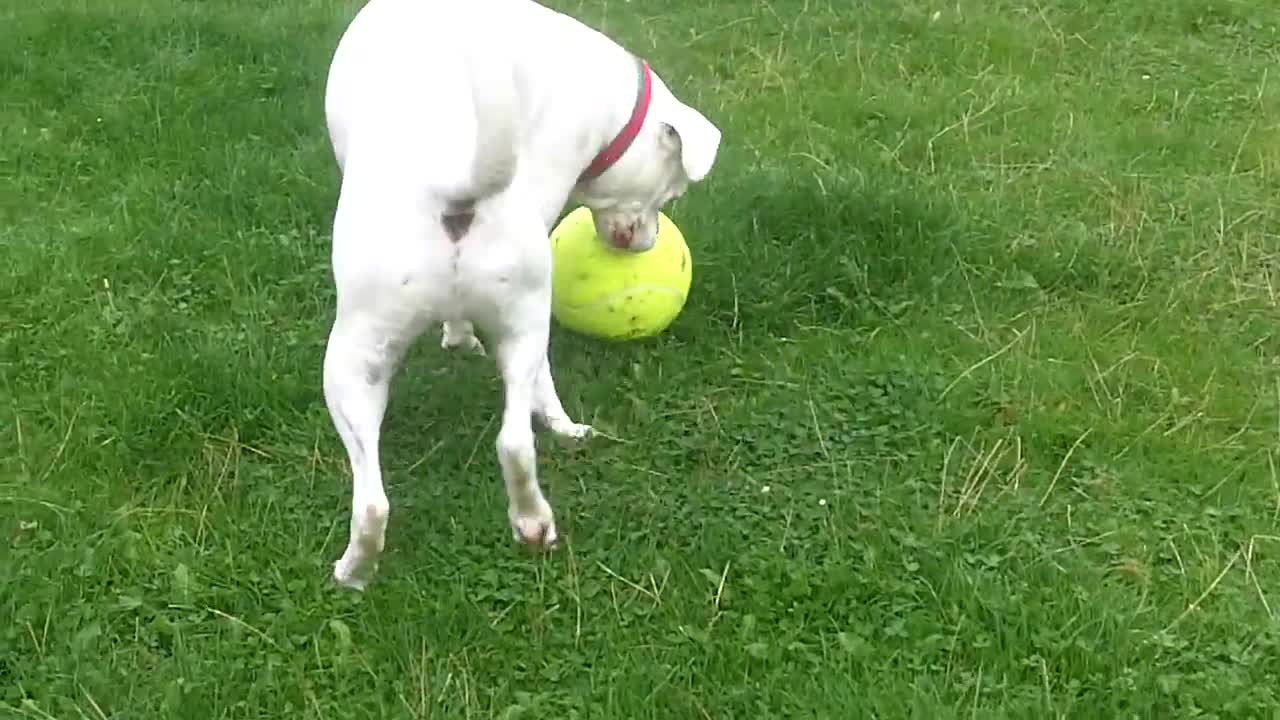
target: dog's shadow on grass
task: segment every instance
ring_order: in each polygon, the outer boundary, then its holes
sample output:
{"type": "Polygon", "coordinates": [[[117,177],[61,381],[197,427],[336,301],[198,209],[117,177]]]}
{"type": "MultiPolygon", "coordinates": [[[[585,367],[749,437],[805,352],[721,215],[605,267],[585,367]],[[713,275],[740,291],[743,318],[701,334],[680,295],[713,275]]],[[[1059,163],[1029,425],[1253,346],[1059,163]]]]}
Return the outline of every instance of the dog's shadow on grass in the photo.
{"type": "MultiPolygon", "coordinates": [[[[854,179],[781,171],[744,174],[669,212],[688,240],[694,262],[694,279],[689,301],[677,321],[657,338],[620,343],[585,338],[555,325],[549,353],[562,397],[572,414],[617,413],[599,403],[626,403],[648,393],[626,391],[661,381],[660,374],[680,375],[724,361],[722,349],[741,341],[763,348],[804,328],[851,329],[880,325],[888,314],[932,301],[948,273],[955,272],[956,257],[970,232],[950,198],[938,197],[902,178],[854,179]]],[[[428,331],[398,384],[400,413],[447,423],[468,438],[486,437],[477,447],[485,462],[501,405],[501,390],[491,360],[439,351],[437,335],[428,331]]],[[[393,429],[405,421],[390,420],[393,429]]],[[[632,407],[626,414],[644,413],[632,407]]]]}
{"type": "Polygon", "coordinates": [[[753,172],[703,195],[697,206],[677,219],[690,243],[695,265],[694,289],[686,313],[672,330],[682,334],[705,335],[709,325],[735,328],[745,333],[786,333],[803,326],[833,328],[862,326],[893,307],[927,301],[954,268],[956,255],[968,236],[964,221],[950,198],[938,196],[901,177],[852,178],[780,171],[753,172]]]}

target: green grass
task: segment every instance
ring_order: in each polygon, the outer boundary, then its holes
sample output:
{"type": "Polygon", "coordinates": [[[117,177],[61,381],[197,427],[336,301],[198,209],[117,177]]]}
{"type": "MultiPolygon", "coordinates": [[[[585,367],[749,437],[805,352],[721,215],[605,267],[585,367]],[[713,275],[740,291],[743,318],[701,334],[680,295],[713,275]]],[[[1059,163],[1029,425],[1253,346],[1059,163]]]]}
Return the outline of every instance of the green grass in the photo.
{"type": "Polygon", "coordinates": [[[545,558],[512,547],[493,444],[501,392],[489,362],[418,345],[395,383],[382,451],[393,515],[381,573],[364,596],[338,590],[328,574],[346,539],[349,487],[345,456],[322,403],[318,368],[332,310],[327,237],[337,177],[322,126],[321,99],[327,60],[355,0],[163,2],[159,0],[42,0],[0,8],[0,718],[1280,718],[1280,72],[1280,6],[1270,0],[838,2],[558,2],[648,56],[668,81],[724,128],[724,149],[713,175],[670,210],[694,246],[695,292],[673,329],[656,341],[609,346],[556,331],[551,349],[568,410],[627,440],[571,453],[541,442],[541,464],[567,543],[545,558]]]}

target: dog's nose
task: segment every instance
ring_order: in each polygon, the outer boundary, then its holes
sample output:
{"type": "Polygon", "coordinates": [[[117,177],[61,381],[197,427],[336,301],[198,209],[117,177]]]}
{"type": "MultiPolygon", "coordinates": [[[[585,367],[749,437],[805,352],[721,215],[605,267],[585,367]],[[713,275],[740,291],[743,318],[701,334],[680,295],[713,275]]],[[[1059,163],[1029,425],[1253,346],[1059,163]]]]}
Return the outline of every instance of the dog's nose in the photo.
{"type": "Polygon", "coordinates": [[[627,248],[631,245],[632,237],[632,233],[625,229],[613,229],[610,234],[610,240],[613,245],[621,250],[627,248]]]}

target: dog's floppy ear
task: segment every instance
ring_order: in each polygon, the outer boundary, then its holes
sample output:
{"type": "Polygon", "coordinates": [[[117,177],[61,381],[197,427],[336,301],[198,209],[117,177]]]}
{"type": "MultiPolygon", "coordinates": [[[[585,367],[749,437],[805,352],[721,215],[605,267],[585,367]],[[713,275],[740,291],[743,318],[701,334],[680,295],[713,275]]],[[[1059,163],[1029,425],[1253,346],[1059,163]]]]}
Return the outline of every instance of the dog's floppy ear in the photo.
{"type": "Polygon", "coordinates": [[[679,150],[684,171],[691,182],[700,182],[710,171],[716,158],[721,138],[721,131],[698,111],[679,103],[665,118],[664,138],[679,150]]]}

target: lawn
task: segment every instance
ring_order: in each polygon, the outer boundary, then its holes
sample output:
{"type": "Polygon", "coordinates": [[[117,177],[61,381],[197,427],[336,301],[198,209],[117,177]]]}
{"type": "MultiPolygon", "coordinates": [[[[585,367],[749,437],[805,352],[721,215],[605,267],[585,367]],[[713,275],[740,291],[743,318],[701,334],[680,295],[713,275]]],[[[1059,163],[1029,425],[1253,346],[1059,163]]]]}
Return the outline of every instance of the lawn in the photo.
{"type": "Polygon", "coordinates": [[[574,452],[540,440],[540,466],[565,541],[555,554],[533,554],[512,545],[493,445],[502,395],[491,360],[443,353],[430,335],[412,351],[395,383],[381,452],[393,514],[380,574],[364,595],[336,588],[329,573],[347,538],[349,469],[320,394],[320,360],[333,310],[327,241],[337,178],[320,111],[327,59],[357,0],[46,0],[4,3],[0,20],[0,718],[158,718],[1280,718],[1280,5],[1271,0],[958,0],[951,2],[564,0],[555,3],[647,56],[672,86],[725,131],[715,171],[669,210],[694,249],[694,292],[676,325],[656,340],[609,345],[555,330],[551,354],[565,407],[613,435],[574,452]]]}

